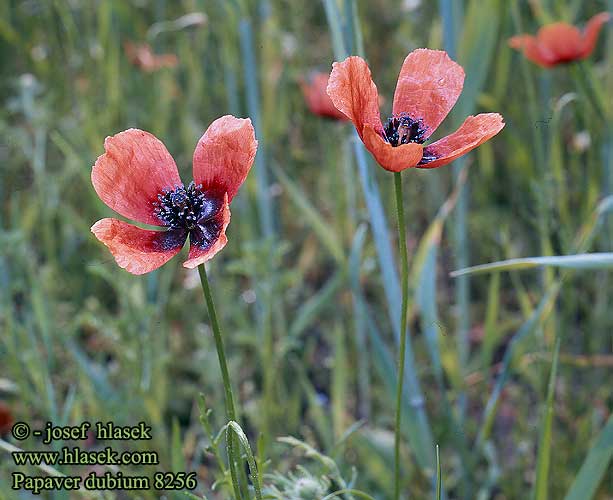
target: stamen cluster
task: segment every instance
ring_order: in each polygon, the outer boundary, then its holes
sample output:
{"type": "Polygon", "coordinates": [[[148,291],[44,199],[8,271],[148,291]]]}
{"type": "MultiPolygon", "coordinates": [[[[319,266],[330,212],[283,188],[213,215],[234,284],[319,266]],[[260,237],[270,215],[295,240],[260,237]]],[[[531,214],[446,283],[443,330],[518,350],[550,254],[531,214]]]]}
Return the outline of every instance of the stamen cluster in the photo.
{"type": "Polygon", "coordinates": [[[212,199],[207,197],[202,190],[202,185],[197,185],[192,181],[186,189],[183,185],[176,185],[174,189],[165,188],[158,196],[158,202],[154,202],[155,213],[160,220],[167,226],[174,228],[182,228],[188,230],[193,230],[203,220],[215,215],[219,207],[217,203],[212,199]]]}
{"type": "Polygon", "coordinates": [[[398,115],[390,117],[387,121],[384,127],[384,139],[390,144],[395,147],[401,145],[411,143],[424,143],[426,136],[427,128],[421,119],[413,120],[406,112],[398,115]]]}

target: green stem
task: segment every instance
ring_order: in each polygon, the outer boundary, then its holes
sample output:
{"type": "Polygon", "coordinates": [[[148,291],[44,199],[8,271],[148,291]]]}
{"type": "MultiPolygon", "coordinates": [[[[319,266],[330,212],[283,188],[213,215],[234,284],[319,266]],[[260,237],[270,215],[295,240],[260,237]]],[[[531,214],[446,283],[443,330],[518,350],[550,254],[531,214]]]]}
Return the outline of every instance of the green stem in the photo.
{"type": "Polygon", "coordinates": [[[402,192],[402,183],[401,172],[396,172],[394,175],[399,241],[399,251],[401,262],[401,286],[402,294],[400,342],[398,361],[398,373],[396,399],[395,432],[394,459],[394,499],[398,500],[400,496],[400,434],[402,407],[402,401],[407,335],[408,280],[408,259],[407,255],[403,197],[402,192]]]}
{"type": "Polygon", "coordinates": [[[440,455],[439,446],[437,443],[436,448],[436,500],[441,500],[441,493],[442,479],[441,470],[440,455]]]}
{"type": "MultiPolygon", "coordinates": [[[[224,345],[215,307],[213,300],[207,275],[205,265],[201,264],[198,269],[211,323],[222,376],[225,394],[225,398],[226,416],[228,421],[237,421],[233,394],[226,359],[224,345]]],[[[234,449],[238,449],[235,444],[236,437],[227,433],[226,437],[227,443],[228,457],[232,480],[235,498],[239,499],[243,498],[240,489],[234,454],[234,449]]]]}
{"type": "Polygon", "coordinates": [[[233,394],[228,371],[223,340],[209,284],[208,278],[206,272],[205,265],[201,264],[198,268],[205,298],[207,305],[212,328],[222,376],[225,392],[226,412],[228,420],[236,421],[236,415],[233,394]]]}

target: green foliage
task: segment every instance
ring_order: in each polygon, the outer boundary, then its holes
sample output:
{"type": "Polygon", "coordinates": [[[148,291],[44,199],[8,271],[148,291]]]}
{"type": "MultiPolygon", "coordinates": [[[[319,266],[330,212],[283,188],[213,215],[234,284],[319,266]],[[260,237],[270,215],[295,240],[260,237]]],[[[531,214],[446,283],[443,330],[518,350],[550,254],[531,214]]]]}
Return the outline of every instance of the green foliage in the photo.
{"type": "MultiPolygon", "coordinates": [[[[0,397],[17,419],[37,426],[49,420],[59,425],[112,420],[124,426],[144,421],[152,426],[152,441],[117,443],[121,450],[157,451],[161,470],[198,472],[198,489],[168,498],[228,498],[234,491],[225,444],[226,433],[237,436],[238,487],[244,499],[392,498],[393,424],[400,300],[392,177],[373,163],[350,126],[309,114],[298,83],[312,68],[328,71],[332,62],[350,53],[366,57],[382,97],[382,117],[387,117],[401,60],[415,47],[452,48],[468,74],[463,96],[437,137],[453,130],[468,114],[497,110],[507,123],[500,135],[465,158],[463,167],[403,172],[410,273],[409,328],[402,428],[402,489],[409,498],[528,498],[605,499],[610,491],[612,378],[613,280],[611,276],[613,149],[611,105],[605,97],[613,74],[613,34],[606,25],[594,54],[580,64],[542,70],[508,47],[506,39],[519,32],[535,32],[542,23],[560,20],[582,24],[606,4],[598,1],[426,1],[284,0],[76,1],[0,1],[0,397]],[[89,231],[94,221],[114,214],[95,196],[89,169],[103,150],[104,138],[132,126],[149,130],[164,142],[187,180],[195,142],[214,118],[229,113],[253,118],[260,146],[256,165],[233,204],[228,246],[207,266],[241,415],[231,424],[223,418],[223,384],[197,272],[187,271],[177,258],[149,275],[137,277],[122,271],[89,231]],[[176,54],[179,65],[148,72],[132,65],[124,51],[124,42],[150,43],[154,52],[176,54]]],[[[19,443],[5,434],[0,442],[0,500],[10,490],[13,446],[30,451],[44,448],[34,437],[19,443]]],[[[158,492],[103,492],[92,498],[159,498],[158,492]]],[[[84,467],[59,466],[45,472],[56,475],[89,473],[84,467]]],[[[152,475],[151,466],[121,467],[125,474],[152,475]]],[[[73,498],[58,491],[48,498],[73,498]]]]}

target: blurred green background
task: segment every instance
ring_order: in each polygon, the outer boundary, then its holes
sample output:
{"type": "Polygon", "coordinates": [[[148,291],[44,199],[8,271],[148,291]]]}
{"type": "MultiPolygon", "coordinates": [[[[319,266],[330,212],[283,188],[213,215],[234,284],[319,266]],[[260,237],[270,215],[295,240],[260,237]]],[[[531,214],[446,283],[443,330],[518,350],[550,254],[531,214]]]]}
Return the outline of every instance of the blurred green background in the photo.
{"type": "MultiPolygon", "coordinates": [[[[204,393],[213,435],[224,425],[221,377],[197,272],[186,271],[177,258],[150,275],[135,277],[122,270],[89,231],[93,222],[112,214],[93,191],[89,173],[106,137],[132,126],[150,131],[166,144],[186,182],[191,178],[191,157],[197,140],[212,120],[226,113],[252,118],[260,145],[254,169],[233,205],[227,247],[208,266],[245,431],[258,460],[268,498],[320,498],[344,487],[358,488],[377,499],[391,498],[396,346],[393,319],[399,303],[392,176],[373,162],[356,141],[351,126],[310,114],[298,84],[312,70],[330,71],[331,63],[350,53],[365,56],[384,100],[381,116],[390,114],[394,85],[404,57],[416,47],[444,48],[464,67],[467,77],[462,97],[437,134],[453,131],[467,115],[483,111],[501,112],[507,125],[499,135],[457,163],[433,171],[404,171],[411,276],[410,335],[403,431],[403,490],[408,498],[435,498],[435,446],[439,444],[444,496],[465,499],[612,499],[613,406],[613,278],[607,268],[567,269],[551,266],[450,277],[459,268],[513,258],[611,251],[613,192],[613,35],[609,24],[602,30],[595,53],[583,62],[542,70],[508,47],[508,37],[560,20],[582,26],[595,13],[613,9],[613,1],[509,0],[324,0],[0,1],[0,400],[15,420],[41,427],[49,420],[59,425],[112,420],[126,426],[144,420],[153,427],[153,441],[118,443],[117,448],[157,450],[163,470],[198,472],[198,498],[231,498],[227,479],[210,449],[211,435],[199,420],[198,393],[204,393]],[[175,54],[178,64],[146,69],[125,51],[125,43],[149,44],[155,54],[175,54]],[[557,372],[551,368],[557,339],[557,372]]],[[[9,488],[15,467],[5,443],[27,450],[49,449],[34,439],[16,442],[6,427],[0,457],[0,499],[30,498],[9,488]]],[[[110,492],[91,494],[45,492],[41,498],[187,498],[180,493],[110,492]]],[[[120,469],[126,474],[152,474],[152,466],[120,469]]],[[[63,473],[89,473],[85,466],[58,468],[63,473]]],[[[224,461],[224,446],[215,447],[224,461]]]]}

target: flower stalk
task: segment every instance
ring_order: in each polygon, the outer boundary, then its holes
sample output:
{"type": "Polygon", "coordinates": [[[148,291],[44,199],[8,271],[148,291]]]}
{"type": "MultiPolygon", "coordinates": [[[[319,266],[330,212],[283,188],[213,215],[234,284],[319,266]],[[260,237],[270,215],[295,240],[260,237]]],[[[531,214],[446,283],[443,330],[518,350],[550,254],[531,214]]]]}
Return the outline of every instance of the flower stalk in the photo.
{"type": "Polygon", "coordinates": [[[394,455],[394,500],[400,499],[400,441],[401,437],[400,433],[402,413],[402,401],[407,335],[408,282],[408,260],[406,244],[404,205],[402,190],[402,181],[401,172],[394,172],[395,193],[397,212],[397,218],[399,241],[399,252],[401,263],[401,292],[402,296],[400,326],[401,324],[400,337],[400,343],[398,357],[398,373],[396,399],[395,430],[394,455]]]}
{"type": "MultiPolygon", "coordinates": [[[[237,422],[233,393],[228,370],[223,339],[206,271],[204,263],[198,266],[202,288],[207,306],[221,371],[225,396],[226,419],[230,422],[237,422]]],[[[240,489],[235,459],[235,450],[239,450],[237,445],[235,436],[227,431],[226,433],[228,457],[235,497],[237,499],[243,498],[240,489]]]]}
{"type": "Polygon", "coordinates": [[[217,316],[216,311],[211,292],[205,265],[201,264],[198,269],[211,323],[223,381],[225,395],[226,413],[228,420],[236,421],[236,414],[233,393],[230,381],[222,335],[217,316]]]}

